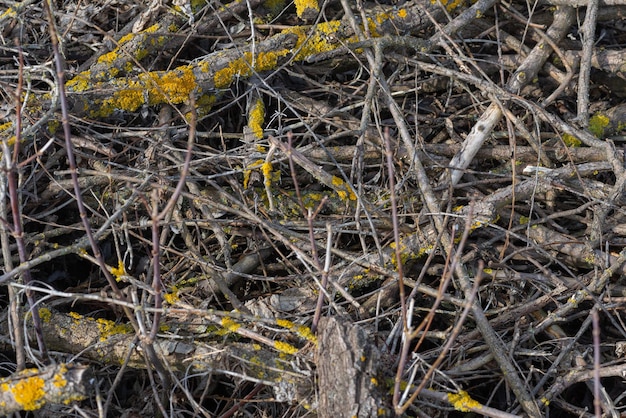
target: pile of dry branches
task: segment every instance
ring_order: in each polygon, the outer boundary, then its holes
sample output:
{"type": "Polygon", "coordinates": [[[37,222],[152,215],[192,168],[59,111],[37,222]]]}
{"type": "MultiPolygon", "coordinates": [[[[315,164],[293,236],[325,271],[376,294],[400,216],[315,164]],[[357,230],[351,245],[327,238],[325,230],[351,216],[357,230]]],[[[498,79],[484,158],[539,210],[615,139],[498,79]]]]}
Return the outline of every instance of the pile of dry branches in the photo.
{"type": "Polygon", "coordinates": [[[202,1],[12,2],[1,0],[0,90],[2,94],[0,204],[0,225],[4,380],[0,385],[0,414],[44,408],[46,416],[347,416],[454,416],[471,410],[488,416],[617,416],[625,411],[624,386],[626,330],[621,316],[626,272],[624,192],[626,174],[623,143],[626,117],[626,7],[618,0],[567,2],[412,0],[377,5],[346,1],[202,1]]]}

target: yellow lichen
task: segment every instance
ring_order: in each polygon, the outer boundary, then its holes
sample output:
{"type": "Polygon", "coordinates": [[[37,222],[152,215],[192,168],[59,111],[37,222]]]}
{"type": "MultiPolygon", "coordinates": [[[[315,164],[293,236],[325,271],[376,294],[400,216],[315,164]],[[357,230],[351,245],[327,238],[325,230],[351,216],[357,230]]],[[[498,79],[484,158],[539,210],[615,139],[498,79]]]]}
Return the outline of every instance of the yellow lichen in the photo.
{"type": "Polygon", "coordinates": [[[319,5],[317,0],[295,0],[296,13],[299,18],[308,18],[312,14],[316,13],[320,11],[319,5]]]}
{"type": "MultiPolygon", "coordinates": [[[[297,35],[297,39],[296,44],[293,49],[296,53],[293,60],[301,61],[313,55],[334,50],[339,46],[334,39],[341,25],[341,21],[333,21],[329,22],[321,22],[309,31],[304,27],[298,26],[290,28],[284,30],[283,33],[291,33],[297,35]]],[[[355,35],[347,39],[342,39],[343,42],[348,43],[359,41],[355,35]]]]}
{"type": "Polygon", "coordinates": [[[100,318],[95,320],[99,330],[100,336],[100,341],[104,341],[113,335],[123,334],[127,334],[132,331],[132,326],[129,324],[117,324],[113,321],[100,318]]]}
{"type": "Polygon", "coordinates": [[[60,389],[66,387],[67,385],[67,381],[64,377],[63,373],[67,372],[67,367],[63,365],[60,368],[59,373],[55,373],[52,379],[52,383],[55,387],[60,389]]]}
{"type": "Polygon", "coordinates": [[[183,103],[189,99],[190,93],[194,91],[197,85],[195,76],[191,66],[182,66],[173,70],[161,73],[146,73],[139,76],[140,80],[148,89],[149,104],[160,104],[168,102],[174,104],[178,104],[183,103]]]}
{"type": "Polygon", "coordinates": [[[118,46],[121,46],[126,43],[133,39],[136,35],[137,34],[132,33],[128,33],[130,34],[125,35],[119,39],[118,44],[118,46]]]}
{"type": "Polygon", "coordinates": [[[277,319],[275,323],[280,326],[294,332],[304,339],[317,344],[317,337],[314,335],[309,327],[302,325],[296,325],[291,321],[283,319],[277,319]]]}
{"type": "Polygon", "coordinates": [[[39,311],[39,316],[44,323],[45,323],[49,322],[52,316],[52,312],[47,308],[40,308],[39,311]]]}
{"type": "Polygon", "coordinates": [[[148,33],[148,34],[157,32],[161,26],[157,23],[143,30],[141,33],[148,33]]]}
{"type": "Polygon", "coordinates": [[[306,326],[302,325],[301,325],[296,328],[296,330],[297,334],[301,337],[315,344],[318,342],[317,338],[310,328],[306,326]]]}
{"type": "Polygon", "coordinates": [[[179,104],[186,102],[197,86],[195,76],[190,66],[183,66],[173,70],[164,72],[151,72],[140,74],[137,80],[122,78],[109,81],[115,92],[108,98],[101,101],[100,106],[92,111],[92,117],[106,117],[111,115],[115,110],[134,111],[144,104],[155,105],[164,103],[179,104]]]}
{"type": "Polygon", "coordinates": [[[264,185],[267,187],[271,187],[271,185],[273,177],[273,167],[271,163],[269,162],[264,162],[261,168],[264,178],[264,185]]]}
{"type": "Polygon", "coordinates": [[[352,190],[343,180],[336,176],[332,176],[332,184],[340,199],[345,200],[349,199],[353,201],[357,199],[356,195],[352,190]]]}
{"type": "Polygon", "coordinates": [[[291,321],[283,319],[276,319],[276,324],[280,326],[281,327],[291,330],[294,326],[294,323],[291,321]]]}
{"type": "Polygon", "coordinates": [[[309,192],[311,193],[306,193],[302,196],[303,204],[306,209],[313,209],[317,207],[320,203],[324,197],[325,196],[321,193],[309,192]]]}
{"type": "Polygon", "coordinates": [[[458,394],[448,393],[448,400],[453,407],[458,411],[465,412],[469,412],[473,409],[478,409],[483,407],[479,402],[472,399],[466,391],[461,390],[458,394]]]}
{"type": "Polygon", "coordinates": [[[97,62],[100,63],[110,64],[114,62],[118,57],[117,49],[115,49],[115,50],[108,53],[104,54],[98,58],[97,62]]]}
{"type": "Polygon", "coordinates": [[[245,52],[242,57],[231,61],[228,66],[215,72],[214,79],[214,84],[216,88],[224,88],[230,86],[237,77],[249,77],[255,72],[271,70],[276,68],[278,63],[279,58],[288,54],[288,50],[282,50],[275,52],[259,52],[254,58],[253,64],[253,55],[249,52],[245,52]]]}
{"type": "Polygon", "coordinates": [[[66,83],[66,88],[71,91],[76,92],[82,92],[88,90],[91,86],[91,71],[83,71],[74,77],[66,83]]]}
{"type": "MultiPolygon", "coordinates": [[[[6,385],[10,387],[5,388],[3,383],[3,391],[7,389],[11,392],[15,400],[24,410],[29,411],[39,409],[45,403],[43,399],[45,395],[44,387],[45,381],[36,375],[31,377],[25,378],[13,385],[6,385]]],[[[27,369],[21,373],[36,373],[37,369],[27,369]]]]}
{"type": "Polygon", "coordinates": [[[61,126],[61,125],[60,121],[56,119],[52,119],[47,122],[47,128],[49,133],[53,134],[57,132],[61,126]]]}
{"type": "Polygon", "coordinates": [[[261,159],[255,161],[246,167],[243,174],[244,174],[243,183],[244,189],[247,189],[249,185],[250,177],[252,173],[253,169],[257,168],[261,166],[265,163],[265,161],[261,159]]]}
{"type": "Polygon", "coordinates": [[[122,260],[118,261],[118,266],[116,267],[111,268],[111,273],[114,277],[117,282],[119,282],[126,273],[124,264],[122,260]]]}
{"type": "Polygon", "coordinates": [[[416,255],[409,251],[405,244],[401,243],[398,252],[395,251],[397,245],[394,241],[388,245],[390,249],[394,250],[391,255],[391,262],[395,269],[398,267],[398,262],[396,256],[399,251],[400,254],[400,260],[403,265],[407,263],[411,259],[416,257],[416,255]]]}
{"type": "Polygon", "coordinates": [[[261,99],[256,99],[252,105],[248,113],[249,114],[248,125],[254,136],[258,139],[263,139],[263,129],[262,125],[264,121],[265,114],[265,110],[263,102],[261,99]]]}
{"type": "Polygon", "coordinates": [[[298,351],[298,349],[292,345],[288,343],[280,341],[275,341],[274,344],[274,348],[276,348],[279,352],[287,354],[296,354],[298,351]]]}
{"type": "Polygon", "coordinates": [[[83,316],[75,312],[72,311],[68,313],[68,317],[69,316],[76,322],[82,319],[83,317],[83,316]]]}
{"type": "Polygon", "coordinates": [[[231,318],[225,317],[221,319],[221,325],[227,330],[231,332],[235,332],[242,326],[233,320],[231,318]]]}
{"type": "Polygon", "coordinates": [[[0,15],[0,20],[2,20],[8,18],[13,18],[17,16],[17,14],[16,10],[10,7],[8,9],[0,15]]]}
{"type": "Polygon", "coordinates": [[[460,5],[465,3],[465,1],[463,0],[431,0],[431,3],[434,4],[438,3],[438,2],[445,6],[447,11],[452,11],[458,7],[460,5]]]}
{"type": "Polygon", "coordinates": [[[175,288],[170,292],[163,294],[163,298],[168,304],[172,305],[179,301],[180,299],[178,292],[179,291],[175,288]]]}

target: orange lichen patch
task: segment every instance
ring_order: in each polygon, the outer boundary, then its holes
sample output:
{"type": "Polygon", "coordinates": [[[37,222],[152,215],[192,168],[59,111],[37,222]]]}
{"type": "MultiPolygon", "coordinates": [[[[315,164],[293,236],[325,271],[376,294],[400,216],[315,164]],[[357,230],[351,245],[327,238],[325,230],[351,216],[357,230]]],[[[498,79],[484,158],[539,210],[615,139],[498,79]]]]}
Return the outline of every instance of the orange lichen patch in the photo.
{"type": "Polygon", "coordinates": [[[135,80],[120,79],[112,81],[113,86],[117,87],[111,97],[103,100],[99,108],[94,108],[91,116],[98,117],[96,116],[105,117],[111,115],[115,109],[130,111],[135,111],[142,105],[145,103],[144,86],[139,82],[135,80]]]}
{"type": "Polygon", "coordinates": [[[321,193],[316,193],[313,192],[309,193],[305,193],[302,197],[302,202],[305,208],[308,209],[313,209],[317,208],[322,201],[322,200],[325,196],[325,194],[321,193]]]}
{"type": "Polygon", "coordinates": [[[389,243],[389,248],[394,251],[391,255],[391,262],[396,269],[398,265],[396,254],[400,252],[400,260],[403,265],[411,258],[412,254],[407,251],[407,247],[402,243],[400,243],[399,251],[398,252],[395,252],[397,246],[396,242],[389,243]]]}
{"type": "MultiPolygon", "coordinates": [[[[11,384],[3,383],[0,388],[3,392],[10,392],[17,404],[25,410],[30,411],[38,409],[46,402],[44,402],[45,390],[44,392],[45,381],[37,375],[20,379],[16,384],[11,384]]],[[[20,373],[25,376],[32,374],[38,373],[38,369],[27,369],[20,373]]]]}
{"type": "Polygon", "coordinates": [[[302,325],[296,327],[296,333],[301,337],[317,345],[318,342],[317,338],[310,328],[306,326],[302,325]]]}
{"type": "MultiPolygon", "coordinates": [[[[128,59],[140,60],[146,57],[150,53],[145,45],[158,46],[164,45],[168,38],[165,36],[154,37],[153,35],[161,28],[159,24],[156,24],[138,33],[131,33],[124,36],[117,42],[117,47],[110,52],[104,54],[98,58],[97,63],[103,65],[97,66],[98,70],[93,72],[87,71],[81,73],[66,84],[69,89],[76,92],[95,87],[90,84],[96,81],[106,81],[117,76],[121,71],[130,72],[133,68],[133,62],[128,59]],[[125,46],[127,44],[131,43],[132,40],[133,45],[125,46]]],[[[167,32],[173,32],[178,29],[170,25],[167,32]]]]}

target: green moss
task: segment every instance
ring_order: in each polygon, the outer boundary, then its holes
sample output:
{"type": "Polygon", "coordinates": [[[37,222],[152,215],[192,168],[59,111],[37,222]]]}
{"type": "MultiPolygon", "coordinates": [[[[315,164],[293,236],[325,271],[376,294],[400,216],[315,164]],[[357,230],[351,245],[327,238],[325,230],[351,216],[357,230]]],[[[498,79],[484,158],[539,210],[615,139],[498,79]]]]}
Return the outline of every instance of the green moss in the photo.
{"type": "Polygon", "coordinates": [[[589,119],[589,126],[588,128],[591,133],[598,138],[602,139],[604,137],[605,129],[609,125],[610,121],[608,117],[600,113],[597,113],[589,119]]]}
{"type": "Polygon", "coordinates": [[[567,134],[563,134],[562,139],[566,146],[571,147],[580,147],[582,144],[581,140],[571,135],[567,134]]]}
{"type": "Polygon", "coordinates": [[[271,14],[275,16],[277,15],[285,9],[286,5],[286,1],[284,0],[265,0],[263,3],[264,7],[268,9],[271,14]]]}
{"type": "Polygon", "coordinates": [[[49,322],[52,316],[52,312],[47,308],[40,308],[39,311],[39,315],[42,321],[45,323],[49,322]]]}

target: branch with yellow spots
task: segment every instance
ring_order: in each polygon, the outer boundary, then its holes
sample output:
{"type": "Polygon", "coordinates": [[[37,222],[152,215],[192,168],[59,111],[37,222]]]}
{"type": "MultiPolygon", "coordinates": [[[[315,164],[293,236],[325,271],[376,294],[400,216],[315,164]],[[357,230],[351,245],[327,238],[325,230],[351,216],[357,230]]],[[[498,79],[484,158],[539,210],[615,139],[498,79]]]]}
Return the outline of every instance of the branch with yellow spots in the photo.
{"type": "MultiPolygon", "coordinates": [[[[163,318],[163,323],[154,348],[173,371],[188,371],[190,367],[197,372],[224,372],[229,373],[233,370],[242,370],[241,379],[263,383],[270,386],[288,385],[297,393],[305,394],[311,392],[313,387],[310,377],[292,367],[291,362],[296,355],[301,362],[311,362],[309,347],[314,347],[317,343],[316,337],[307,326],[280,319],[264,319],[238,313],[195,309],[174,299],[163,318]],[[261,328],[260,324],[265,324],[264,328],[283,331],[274,338],[251,328],[261,328]],[[189,321],[189,315],[193,315],[196,320],[189,321]]],[[[43,323],[43,336],[50,350],[66,353],[80,353],[81,358],[111,365],[120,365],[127,361],[128,366],[140,369],[147,367],[142,352],[135,349],[135,334],[128,324],[82,315],[75,312],[64,313],[47,307],[40,307],[40,313],[43,323]]],[[[21,402],[30,408],[40,407],[38,392],[28,397],[31,403],[21,402]]],[[[32,321],[28,321],[30,339],[34,338],[32,321]]],[[[7,324],[1,323],[0,332],[8,333],[7,324]]],[[[41,386],[32,386],[33,392],[41,386]]]]}
{"type": "MultiPolygon", "coordinates": [[[[316,56],[338,50],[357,49],[363,44],[347,23],[339,20],[324,22],[311,26],[294,26],[254,44],[214,52],[195,60],[191,63],[166,71],[143,71],[136,64],[175,38],[176,26],[169,17],[135,35],[127,35],[119,40],[117,48],[97,58],[95,63],[88,69],[72,77],[66,85],[74,117],[107,118],[117,111],[133,112],[145,105],[152,106],[163,104],[181,105],[187,102],[191,94],[195,94],[200,118],[206,114],[224,89],[229,88],[236,80],[248,78],[260,72],[271,71],[291,62],[310,60],[316,56]]],[[[391,8],[373,11],[362,28],[373,37],[404,34],[423,28],[425,20],[423,7],[412,6],[405,8],[395,9],[391,8]]],[[[441,8],[428,2],[431,14],[437,15],[441,8]]]]}
{"type": "Polygon", "coordinates": [[[37,410],[50,403],[68,405],[73,402],[86,399],[91,394],[92,378],[89,368],[83,365],[69,364],[58,364],[39,369],[33,368],[18,372],[9,377],[0,379],[0,415],[4,416],[21,410],[30,411],[37,410]]]}
{"type": "Polygon", "coordinates": [[[356,201],[357,197],[353,188],[353,187],[340,178],[325,171],[319,166],[313,163],[298,151],[290,147],[286,144],[270,136],[270,144],[277,147],[298,165],[304,169],[318,181],[324,185],[334,190],[341,199],[345,201],[356,201]]]}

